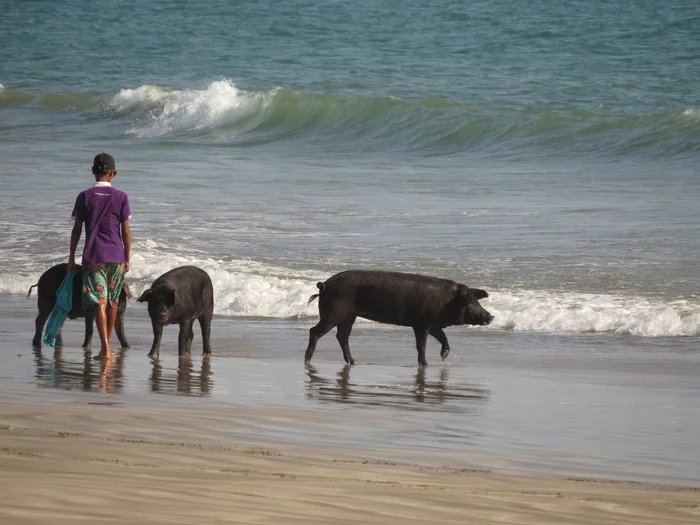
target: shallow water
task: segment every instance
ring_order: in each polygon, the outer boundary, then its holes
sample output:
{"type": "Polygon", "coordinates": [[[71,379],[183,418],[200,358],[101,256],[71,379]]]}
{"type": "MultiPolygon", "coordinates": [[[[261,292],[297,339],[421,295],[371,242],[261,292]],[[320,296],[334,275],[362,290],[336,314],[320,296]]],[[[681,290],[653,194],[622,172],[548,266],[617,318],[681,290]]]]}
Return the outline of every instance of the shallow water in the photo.
{"type": "MultiPolygon", "coordinates": [[[[206,359],[195,354],[201,349],[196,335],[191,359],[176,358],[176,327],[166,328],[160,361],[149,361],[150,327],[144,311],[132,307],[126,324],[131,346],[105,365],[80,348],[82,323],[66,324],[63,349],[30,350],[27,326],[32,324],[33,306],[23,299],[2,300],[3,331],[2,389],[16,397],[27,391],[34,402],[51,403],[51,391],[86,392],[95,396],[92,402],[118,404],[165,404],[174,408],[216,402],[238,406],[287,408],[289,418],[251,430],[262,441],[362,450],[374,458],[430,453],[457,468],[486,467],[528,468],[549,472],[685,484],[700,483],[700,448],[695,437],[700,429],[700,410],[698,406],[700,362],[682,337],[659,352],[658,345],[640,346],[630,353],[630,345],[614,344],[598,336],[544,337],[516,333],[505,337],[468,331],[448,333],[454,350],[444,363],[439,362],[437,344],[427,356],[433,365],[423,370],[416,366],[410,330],[388,327],[365,326],[350,340],[360,365],[345,366],[333,336],[323,337],[311,366],[303,366],[303,352],[309,324],[300,320],[276,321],[215,319],[214,357],[206,359]],[[342,418],[322,416],[330,412],[342,418]]],[[[216,428],[210,431],[225,436],[233,429],[216,428]]]]}

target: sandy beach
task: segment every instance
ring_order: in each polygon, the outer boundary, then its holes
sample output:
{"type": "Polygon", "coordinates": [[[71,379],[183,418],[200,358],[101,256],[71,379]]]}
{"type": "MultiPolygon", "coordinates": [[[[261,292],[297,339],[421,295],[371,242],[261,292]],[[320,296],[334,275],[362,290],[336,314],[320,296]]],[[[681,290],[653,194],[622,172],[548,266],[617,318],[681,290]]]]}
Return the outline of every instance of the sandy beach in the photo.
{"type": "Polygon", "coordinates": [[[454,334],[454,360],[422,370],[413,365],[409,333],[360,325],[356,339],[357,356],[370,362],[353,367],[343,367],[333,337],[320,346],[313,368],[300,363],[308,323],[298,321],[268,322],[215,318],[214,358],[201,359],[196,337],[193,357],[179,361],[173,352],[177,329],[167,330],[160,362],[145,359],[150,337],[146,312],[137,306],[128,310],[127,331],[132,346],[107,363],[98,362],[80,348],[82,323],[67,322],[64,349],[30,349],[34,302],[21,297],[0,297],[2,352],[0,412],[0,522],[9,524],[140,523],[631,523],[696,523],[700,517],[700,476],[694,430],[698,426],[696,360],[686,352],[633,360],[621,350],[603,360],[594,340],[555,340],[556,348],[543,348],[541,339],[518,338],[519,354],[488,334],[454,334]],[[586,345],[587,359],[583,354],[575,345],[586,345]]]}
{"type": "MultiPolygon", "coordinates": [[[[46,523],[229,523],[584,523],[696,523],[700,515],[700,490],[568,476],[555,477],[485,469],[468,469],[366,460],[360,452],[338,456],[307,450],[263,447],[202,437],[197,430],[229,418],[235,422],[240,410],[179,410],[174,413],[96,404],[81,399],[67,406],[38,407],[3,403],[0,407],[1,479],[0,483],[0,514],[3,523],[23,524],[46,523]]],[[[244,409],[244,424],[264,424],[267,419],[284,414],[244,409]]]]}

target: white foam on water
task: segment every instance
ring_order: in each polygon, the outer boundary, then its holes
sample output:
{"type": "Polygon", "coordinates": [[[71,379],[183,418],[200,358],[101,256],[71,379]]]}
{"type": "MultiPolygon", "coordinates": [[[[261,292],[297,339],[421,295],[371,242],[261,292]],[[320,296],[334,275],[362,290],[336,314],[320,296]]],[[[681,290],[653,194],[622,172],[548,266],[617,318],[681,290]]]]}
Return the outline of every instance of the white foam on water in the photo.
{"type": "Polygon", "coordinates": [[[168,90],[159,86],[146,85],[131,89],[122,89],[110,102],[111,107],[118,112],[132,111],[136,108],[145,108],[146,114],[129,133],[139,138],[162,136],[173,133],[213,128],[226,124],[235,122],[266,105],[270,98],[269,94],[261,93],[256,94],[239,91],[231,80],[214,81],[204,90],[168,90]]]}
{"type": "MultiPolygon", "coordinates": [[[[697,296],[666,300],[627,295],[572,293],[556,291],[511,290],[489,289],[490,297],[480,303],[495,316],[493,323],[484,329],[529,332],[578,333],[611,333],[650,337],[700,336],[700,303],[697,296]]],[[[192,265],[204,269],[212,279],[215,295],[215,314],[226,316],[273,318],[318,318],[318,303],[307,304],[311,295],[317,293],[316,283],[326,279],[336,272],[320,273],[316,270],[291,268],[254,260],[217,257],[208,252],[147,240],[134,243],[131,269],[126,278],[137,298],[158,276],[177,266],[192,265]]],[[[52,264],[64,261],[58,252],[43,257],[50,262],[33,261],[31,267],[6,263],[0,270],[0,293],[26,294],[29,287],[37,282],[41,273],[52,264]]]]}
{"type": "Polygon", "coordinates": [[[319,278],[314,278],[311,272],[298,271],[245,259],[224,259],[208,257],[208,254],[192,250],[188,252],[175,251],[170,247],[147,239],[134,252],[131,263],[133,269],[128,275],[133,293],[138,296],[159,276],[173,268],[186,265],[196,266],[206,271],[212,279],[214,290],[215,313],[219,315],[279,318],[302,317],[317,315],[317,305],[307,305],[310,295],[317,291],[316,284],[319,278]]]}
{"type": "Polygon", "coordinates": [[[134,89],[122,89],[119,94],[115,95],[112,99],[110,104],[112,108],[119,112],[128,110],[143,104],[154,103],[158,102],[172,96],[174,92],[158,86],[152,85],[144,85],[134,89]]]}
{"type": "Polygon", "coordinates": [[[494,291],[482,304],[496,317],[490,327],[518,331],[588,333],[610,332],[648,337],[679,336],[700,336],[700,304],[694,299],[680,299],[668,302],[649,300],[642,297],[536,291],[518,291],[494,291]]]}

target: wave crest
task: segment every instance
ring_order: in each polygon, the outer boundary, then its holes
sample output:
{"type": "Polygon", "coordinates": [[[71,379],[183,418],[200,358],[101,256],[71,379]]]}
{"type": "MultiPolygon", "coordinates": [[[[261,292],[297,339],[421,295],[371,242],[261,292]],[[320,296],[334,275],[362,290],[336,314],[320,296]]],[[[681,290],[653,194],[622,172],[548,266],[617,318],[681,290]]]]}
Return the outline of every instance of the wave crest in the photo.
{"type": "Polygon", "coordinates": [[[202,89],[174,89],[153,85],[126,88],[107,98],[77,93],[48,93],[36,95],[7,88],[0,90],[0,107],[27,106],[41,111],[84,112],[104,111],[106,106],[128,134],[138,139],[156,138],[186,140],[220,145],[249,146],[279,142],[343,153],[362,154],[375,152],[404,154],[427,157],[479,153],[500,158],[548,156],[624,156],[665,158],[697,156],[700,151],[700,109],[693,107],[661,108],[654,112],[639,114],[603,105],[587,108],[561,106],[521,107],[432,98],[410,100],[387,96],[380,97],[306,93],[279,88],[256,92],[239,89],[232,80],[217,80],[202,89]]]}
{"type": "Polygon", "coordinates": [[[138,123],[129,132],[139,138],[153,137],[206,129],[214,129],[237,123],[246,116],[259,110],[264,106],[266,95],[255,95],[240,93],[231,80],[223,80],[211,83],[205,90],[170,90],[157,86],[147,85],[132,89],[123,89],[111,100],[110,105],[117,113],[131,113],[142,112],[137,117],[138,123]]]}
{"type": "Polygon", "coordinates": [[[632,153],[643,153],[665,156],[700,152],[700,122],[696,108],[665,109],[649,114],[636,115],[619,112],[603,106],[591,109],[569,108],[514,108],[439,99],[407,100],[390,97],[354,97],[325,94],[299,93],[280,88],[258,93],[239,90],[231,80],[219,80],[200,90],[173,90],[147,85],[132,89],[124,89],[111,100],[110,106],[118,113],[135,120],[130,133],[139,138],[175,136],[185,133],[200,132],[204,141],[245,145],[284,141],[300,141],[324,144],[335,150],[364,151],[396,151],[427,156],[452,155],[467,151],[479,151],[509,155],[539,149],[547,152],[621,155],[632,153]]]}

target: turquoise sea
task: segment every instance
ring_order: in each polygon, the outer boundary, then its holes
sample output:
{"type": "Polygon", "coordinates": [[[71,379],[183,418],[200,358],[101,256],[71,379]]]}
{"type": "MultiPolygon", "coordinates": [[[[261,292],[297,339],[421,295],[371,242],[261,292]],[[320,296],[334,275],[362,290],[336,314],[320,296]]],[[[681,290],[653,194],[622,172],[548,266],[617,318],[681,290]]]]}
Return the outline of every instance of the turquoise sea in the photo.
{"type": "Polygon", "coordinates": [[[77,2],[5,1],[0,16],[0,153],[1,293],[23,293],[45,267],[66,258],[68,219],[75,195],[91,181],[89,168],[93,154],[105,150],[116,156],[120,174],[115,184],[131,195],[136,239],[134,277],[137,290],[169,267],[186,262],[204,265],[218,277],[217,310],[221,315],[271,317],[314,315],[304,304],[316,280],[350,267],[388,268],[442,275],[492,290],[497,330],[622,333],[643,336],[700,336],[700,241],[698,216],[700,139],[700,6],[694,0],[669,2],[618,0],[603,2],[399,1],[317,2],[133,1],[77,2]]]}
{"type": "MultiPolygon", "coordinates": [[[[612,375],[608,384],[618,384],[628,364],[641,359],[649,376],[624,376],[638,388],[662,369],[682,385],[660,404],[649,401],[671,428],[683,457],[699,451],[688,435],[700,428],[698,375],[674,375],[678,370],[699,371],[700,301],[700,4],[695,0],[537,0],[271,1],[1,0],[0,5],[0,296],[17,300],[48,266],[66,260],[74,197],[91,183],[92,156],[104,150],[115,156],[119,173],[114,184],[130,195],[135,243],[129,282],[137,294],[168,269],[185,264],[199,265],[212,275],[219,323],[228,322],[225,337],[236,338],[238,325],[253,333],[273,328],[290,334],[291,342],[255,357],[302,364],[307,329],[315,323],[317,305],[306,305],[317,281],[348,268],[390,269],[448,277],[490,291],[483,304],[496,317],[491,327],[448,329],[457,342],[447,364],[467,374],[471,362],[537,368],[545,360],[557,375],[579,366],[592,386],[601,369],[612,375]]],[[[416,365],[412,341],[402,330],[359,323],[359,330],[386,342],[386,357],[371,354],[372,336],[352,348],[358,360],[388,367],[416,365]]],[[[331,334],[322,340],[314,360],[341,365],[341,353],[331,334]]],[[[371,373],[369,382],[391,381],[395,370],[371,373]]],[[[696,461],[683,476],[700,479],[696,461]]],[[[131,315],[145,317],[145,307],[134,303],[131,315]]],[[[223,352],[234,358],[241,350],[233,344],[223,352]]],[[[26,342],[31,341],[32,321],[27,318],[26,342]]],[[[640,429],[650,414],[640,411],[640,429]]],[[[428,361],[439,360],[434,347],[428,361]]]]}

